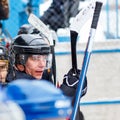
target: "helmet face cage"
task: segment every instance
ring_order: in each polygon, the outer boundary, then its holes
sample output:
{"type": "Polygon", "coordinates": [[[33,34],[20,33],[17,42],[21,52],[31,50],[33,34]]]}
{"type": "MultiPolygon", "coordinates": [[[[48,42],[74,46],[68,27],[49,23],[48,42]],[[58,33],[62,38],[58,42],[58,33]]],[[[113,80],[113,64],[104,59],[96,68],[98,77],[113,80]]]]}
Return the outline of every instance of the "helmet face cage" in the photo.
{"type": "MultiPolygon", "coordinates": [[[[20,54],[18,55],[19,54],[15,55],[15,59],[14,64],[17,65],[18,64],[25,65],[27,61],[30,56],[35,55],[33,54],[20,54]]],[[[46,65],[45,69],[51,68],[52,60],[52,54],[46,54],[46,65]]],[[[39,55],[38,54],[38,56],[39,56],[39,55]]],[[[44,56],[44,55],[43,54],[43,56],[44,56]]]]}
{"type": "Polygon", "coordinates": [[[25,65],[26,62],[29,56],[34,55],[47,55],[46,63],[46,67],[49,68],[51,65],[51,60],[50,47],[46,47],[45,45],[45,47],[37,48],[31,48],[27,47],[29,48],[24,48],[20,47],[20,48],[15,46],[13,49],[12,56],[12,57],[16,59],[13,60],[14,64],[18,64],[25,65]]]}

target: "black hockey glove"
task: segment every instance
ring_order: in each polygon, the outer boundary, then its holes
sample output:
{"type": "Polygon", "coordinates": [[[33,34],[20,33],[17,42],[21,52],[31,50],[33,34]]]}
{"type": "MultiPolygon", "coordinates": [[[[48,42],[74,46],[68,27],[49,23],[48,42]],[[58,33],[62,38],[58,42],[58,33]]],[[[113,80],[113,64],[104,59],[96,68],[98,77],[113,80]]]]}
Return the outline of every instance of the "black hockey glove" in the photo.
{"type": "MultiPolygon", "coordinates": [[[[62,83],[61,88],[66,95],[71,96],[75,95],[76,90],[78,85],[80,74],[81,70],[78,69],[75,75],[73,69],[70,69],[68,73],[64,75],[63,84],[62,83]]],[[[81,96],[85,95],[87,91],[87,79],[85,76],[85,81],[83,87],[81,96]]]]}
{"type": "Polygon", "coordinates": [[[63,84],[67,85],[68,86],[76,89],[79,81],[80,72],[79,68],[77,71],[75,75],[73,69],[70,69],[68,73],[64,75],[63,84]]]}

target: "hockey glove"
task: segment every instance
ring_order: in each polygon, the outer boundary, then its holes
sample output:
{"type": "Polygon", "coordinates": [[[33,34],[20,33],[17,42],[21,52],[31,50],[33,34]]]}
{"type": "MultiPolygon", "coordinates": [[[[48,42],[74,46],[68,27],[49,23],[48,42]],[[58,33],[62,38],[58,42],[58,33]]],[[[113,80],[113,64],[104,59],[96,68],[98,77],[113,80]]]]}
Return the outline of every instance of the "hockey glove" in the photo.
{"type": "MultiPolygon", "coordinates": [[[[62,83],[61,87],[65,93],[66,94],[70,96],[72,95],[72,97],[74,93],[75,94],[78,84],[81,70],[78,69],[75,75],[73,69],[70,69],[68,73],[64,75],[63,84],[62,83]],[[65,85],[66,87],[66,89],[68,89],[70,90],[69,91],[68,93],[68,91],[68,90],[67,90],[65,90],[65,85]],[[70,91],[71,91],[71,93],[69,93],[70,91]]],[[[85,81],[83,87],[81,96],[85,95],[87,91],[87,77],[85,77],[85,81]]]]}
{"type": "Polygon", "coordinates": [[[75,75],[73,69],[70,69],[68,73],[64,75],[63,83],[68,86],[71,87],[75,88],[76,89],[79,81],[80,71],[81,70],[77,70],[77,73],[75,75]]]}

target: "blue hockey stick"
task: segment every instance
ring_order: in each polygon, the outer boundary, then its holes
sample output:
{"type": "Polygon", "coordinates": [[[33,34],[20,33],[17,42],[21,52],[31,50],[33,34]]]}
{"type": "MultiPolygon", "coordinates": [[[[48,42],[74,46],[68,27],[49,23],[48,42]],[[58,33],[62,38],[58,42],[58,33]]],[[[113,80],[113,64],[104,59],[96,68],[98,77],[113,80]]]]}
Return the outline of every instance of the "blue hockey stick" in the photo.
{"type": "Polygon", "coordinates": [[[82,91],[82,89],[84,82],[88,67],[90,59],[92,49],[92,45],[96,31],[97,26],[101,10],[102,4],[104,3],[100,2],[96,2],[95,4],[95,8],[93,16],[92,21],[90,32],[90,33],[87,44],[84,57],[82,65],[82,67],[79,81],[76,93],[76,96],[73,110],[71,118],[71,120],[75,120],[76,118],[76,116],[79,104],[82,91]]]}

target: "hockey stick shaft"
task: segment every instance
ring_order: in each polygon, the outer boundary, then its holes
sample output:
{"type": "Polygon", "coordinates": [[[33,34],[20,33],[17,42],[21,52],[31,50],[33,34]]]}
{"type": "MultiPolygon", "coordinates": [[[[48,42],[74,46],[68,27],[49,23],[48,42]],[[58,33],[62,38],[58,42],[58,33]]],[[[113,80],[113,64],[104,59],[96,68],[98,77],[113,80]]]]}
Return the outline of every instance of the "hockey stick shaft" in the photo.
{"type": "Polygon", "coordinates": [[[77,39],[78,33],[76,31],[72,31],[71,29],[70,33],[71,43],[71,53],[72,57],[71,55],[72,59],[72,68],[75,74],[77,71],[77,61],[76,48],[77,39]]]}
{"type": "Polygon", "coordinates": [[[73,110],[71,118],[71,120],[75,120],[76,118],[76,116],[79,104],[82,91],[82,90],[84,83],[85,78],[87,71],[90,59],[92,49],[92,45],[94,38],[98,22],[99,18],[102,5],[102,2],[96,2],[95,7],[95,8],[92,21],[90,32],[89,39],[88,37],[88,42],[86,48],[84,57],[82,67],[79,81],[78,86],[76,92],[76,96],[73,110]]]}

